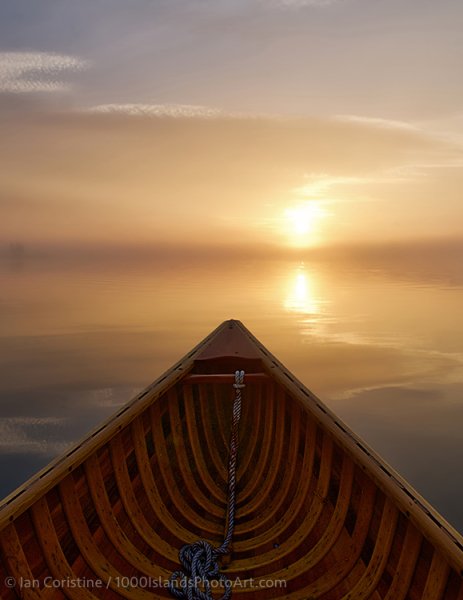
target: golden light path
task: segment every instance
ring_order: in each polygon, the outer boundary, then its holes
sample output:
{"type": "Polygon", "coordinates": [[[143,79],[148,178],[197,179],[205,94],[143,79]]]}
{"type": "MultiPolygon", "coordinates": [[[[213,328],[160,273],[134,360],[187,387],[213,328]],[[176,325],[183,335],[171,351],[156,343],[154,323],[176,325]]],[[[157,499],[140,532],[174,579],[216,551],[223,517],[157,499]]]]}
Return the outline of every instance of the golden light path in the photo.
{"type": "Polygon", "coordinates": [[[314,292],[312,278],[302,265],[297,270],[291,277],[288,292],[284,304],[285,309],[290,312],[299,313],[299,314],[316,316],[320,313],[321,303],[314,292]]]}

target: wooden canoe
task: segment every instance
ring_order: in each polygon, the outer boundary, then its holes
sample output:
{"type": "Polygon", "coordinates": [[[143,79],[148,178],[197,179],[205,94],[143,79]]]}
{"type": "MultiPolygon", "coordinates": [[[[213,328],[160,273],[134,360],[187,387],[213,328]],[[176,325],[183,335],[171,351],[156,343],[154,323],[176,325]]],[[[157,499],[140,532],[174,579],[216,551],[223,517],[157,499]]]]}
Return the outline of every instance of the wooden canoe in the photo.
{"type": "Polygon", "coordinates": [[[178,550],[201,537],[218,546],[223,538],[227,503],[227,468],[234,370],[245,369],[237,478],[237,510],[232,552],[221,568],[233,585],[233,600],[276,598],[286,599],[463,600],[463,538],[391,468],[317,399],[238,321],[226,321],[181,360],[101,426],[9,496],[0,505],[0,599],[130,599],[171,598],[165,582],[178,567],[178,550]]]}

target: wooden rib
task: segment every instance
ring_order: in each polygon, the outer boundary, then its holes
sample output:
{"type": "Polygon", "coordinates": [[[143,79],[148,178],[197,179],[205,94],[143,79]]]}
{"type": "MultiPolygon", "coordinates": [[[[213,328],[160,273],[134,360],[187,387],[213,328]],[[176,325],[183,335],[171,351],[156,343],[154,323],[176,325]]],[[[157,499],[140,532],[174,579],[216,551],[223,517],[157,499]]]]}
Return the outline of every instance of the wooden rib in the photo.
{"type": "Polygon", "coordinates": [[[205,536],[217,537],[222,531],[222,527],[214,523],[200,514],[186,501],[178,487],[177,482],[172,472],[172,467],[166,446],[159,413],[158,405],[154,405],[150,411],[151,417],[153,440],[159,468],[158,476],[162,477],[171,502],[186,523],[193,529],[199,527],[203,531],[205,536]]]}
{"type": "Polygon", "coordinates": [[[243,486],[243,478],[250,468],[250,464],[255,474],[260,474],[265,472],[271,456],[270,452],[272,444],[271,443],[274,435],[275,419],[274,415],[275,411],[275,386],[267,386],[268,397],[263,398],[263,388],[259,388],[259,398],[257,404],[254,399],[249,397],[249,392],[245,397],[245,401],[248,403],[252,402],[255,407],[251,414],[254,419],[253,430],[263,427],[263,434],[253,436],[254,440],[253,451],[259,444],[257,460],[251,451],[245,458],[239,453],[238,478],[240,489],[238,500],[238,505],[244,505],[250,497],[254,496],[256,492],[256,488],[261,484],[261,478],[254,475],[248,484],[243,486]],[[256,410],[257,416],[254,415],[256,410]],[[250,459],[254,459],[252,463],[250,459]]]}
{"type": "Polygon", "coordinates": [[[158,489],[149,460],[145,440],[143,426],[138,418],[132,424],[132,439],[134,446],[138,468],[144,489],[153,511],[158,518],[174,536],[186,542],[190,542],[194,541],[196,537],[194,533],[180,524],[167,507],[158,489]]]}
{"type": "Polygon", "coordinates": [[[75,487],[72,475],[68,475],[60,484],[60,497],[75,541],[86,563],[103,582],[118,594],[128,600],[152,600],[152,595],[145,590],[140,588],[132,589],[117,585],[117,581],[125,575],[117,570],[106,558],[103,552],[91,534],[84,516],[80,502],[76,494],[75,487]]]}
{"type": "Polygon", "coordinates": [[[316,445],[316,435],[317,427],[315,421],[309,421],[306,429],[308,442],[305,444],[303,460],[301,470],[302,477],[299,478],[299,483],[296,492],[289,500],[286,512],[279,521],[271,526],[266,526],[266,520],[261,521],[256,529],[256,533],[239,523],[236,525],[236,539],[234,542],[234,549],[237,554],[242,550],[251,550],[271,537],[279,537],[283,532],[291,527],[293,519],[295,519],[303,508],[307,498],[312,480],[312,473],[314,461],[316,445]],[[242,540],[243,534],[246,534],[246,538],[242,540]]]}
{"type": "Polygon", "coordinates": [[[117,551],[124,559],[128,563],[144,574],[156,578],[162,578],[166,579],[171,575],[168,571],[156,565],[143,554],[132,542],[128,537],[120,525],[115,515],[107,494],[102,475],[99,461],[96,455],[91,455],[84,464],[85,472],[92,500],[102,526],[109,540],[117,551]]]}
{"type": "Polygon", "coordinates": [[[5,560],[7,564],[8,570],[12,577],[17,581],[15,589],[16,593],[25,600],[43,600],[43,598],[50,598],[52,590],[48,589],[41,590],[34,587],[30,588],[26,587],[19,588],[20,582],[32,582],[35,578],[31,571],[16,530],[14,524],[9,524],[1,530],[0,543],[5,560]]]}
{"type": "MultiPolygon", "coordinates": [[[[215,425],[214,431],[215,435],[215,442],[219,448],[220,445],[221,450],[219,450],[220,455],[224,456],[228,456],[229,441],[229,437],[231,421],[230,418],[224,419],[223,392],[220,386],[214,385],[212,386],[213,396],[213,402],[210,408],[216,413],[213,417],[213,422],[215,425]]],[[[227,479],[228,474],[226,471],[225,479],[227,479]]],[[[224,464],[226,469],[227,462],[225,462],[224,464]]]]}
{"type": "MultiPolygon", "coordinates": [[[[358,561],[367,536],[368,530],[373,513],[376,492],[376,488],[371,480],[365,479],[363,485],[361,500],[357,513],[357,517],[352,537],[345,532],[335,545],[343,546],[338,552],[342,557],[332,566],[327,569],[313,581],[307,585],[303,585],[290,594],[281,596],[282,600],[307,600],[307,598],[318,598],[327,594],[344,580],[358,561]]],[[[274,579],[285,579],[290,582],[293,578],[292,573],[288,573],[287,568],[271,574],[274,579]]],[[[298,561],[294,562],[294,568],[300,576],[301,572],[298,568],[298,561]]]]}
{"type": "Polygon", "coordinates": [[[440,554],[435,551],[433,556],[424,591],[423,592],[421,600],[441,600],[443,594],[447,583],[450,570],[448,564],[440,554]]]}
{"type": "Polygon", "coordinates": [[[179,424],[172,427],[172,434],[183,484],[188,490],[191,496],[201,505],[210,509],[210,513],[219,517],[223,517],[226,509],[226,499],[222,490],[220,490],[210,475],[209,471],[202,460],[201,439],[191,439],[188,434],[184,435],[184,428],[180,419],[180,415],[177,398],[173,398],[169,408],[172,422],[179,424]],[[186,449],[188,444],[190,452],[186,449]]]}
{"type": "MultiPolygon", "coordinates": [[[[45,497],[41,497],[31,508],[31,512],[33,521],[45,560],[52,576],[56,580],[75,580],[79,577],[73,570],[69,564],[60,545],[56,531],[52,521],[48,503],[45,497]]],[[[76,587],[68,586],[65,590],[67,597],[73,600],[95,600],[96,598],[85,586],[81,587],[77,586],[76,587]]]]}
{"type": "MultiPolygon", "coordinates": [[[[287,462],[282,479],[274,483],[277,487],[276,492],[271,489],[267,505],[260,511],[256,511],[252,519],[241,522],[241,510],[237,511],[239,526],[237,530],[237,535],[242,536],[246,533],[250,534],[247,547],[248,551],[266,543],[270,539],[269,534],[279,527],[286,512],[294,518],[294,512],[289,508],[297,499],[293,490],[303,487],[307,496],[311,478],[305,478],[301,481],[301,472],[296,472],[297,456],[302,435],[307,434],[307,429],[301,430],[298,411],[296,409],[290,418],[291,428],[289,438],[290,446],[282,458],[287,462]]],[[[301,462],[306,461],[312,440],[308,440],[307,447],[301,462]]],[[[263,477],[256,476],[252,478],[258,482],[258,486],[262,485],[263,477]]],[[[281,465],[274,465],[275,470],[281,469],[281,465]]],[[[310,463],[310,474],[312,465],[310,463]]]]}
{"type": "MultiPolygon", "coordinates": [[[[225,490],[228,476],[226,464],[220,455],[218,445],[216,439],[216,432],[211,425],[211,420],[209,414],[212,408],[212,403],[210,399],[212,396],[212,388],[209,386],[200,386],[197,390],[199,401],[199,415],[197,415],[193,402],[185,401],[185,414],[187,422],[189,434],[191,440],[201,440],[204,444],[204,452],[209,456],[217,474],[217,485],[225,490]],[[199,426],[197,421],[199,418],[200,421],[199,426]]],[[[189,391],[187,387],[185,391],[189,391]]]]}
{"type": "Polygon", "coordinates": [[[142,539],[155,551],[169,559],[177,562],[177,552],[172,546],[159,536],[155,529],[148,522],[136,498],[128,472],[126,460],[123,449],[118,439],[111,441],[110,450],[113,467],[120,497],[126,511],[130,516],[132,524],[142,539]]]}
{"type": "Polygon", "coordinates": [[[204,454],[205,442],[205,438],[210,432],[210,424],[203,425],[203,430],[200,435],[196,425],[195,411],[194,411],[192,387],[188,386],[183,389],[184,401],[185,419],[188,437],[195,460],[196,467],[199,475],[207,488],[215,499],[225,505],[226,501],[224,491],[224,487],[212,477],[210,468],[204,454]]]}
{"type": "MultiPolygon", "coordinates": [[[[198,459],[196,455],[193,458],[193,468],[187,453],[178,406],[178,402],[175,390],[171,390],[168,396],[169,402],[169,414],[171,418],[172,428],[173,444],[175,448],[179,474],[183,482],[183,485],[188,495],[203,507],[204,507],[209,514],[219,517],[223,517],[226,510],[226,501],[222,494],[221,498],[222,502],[218,505],[214,500],[212,489],[216,489],[217,486],[213,483],[212,488],[208,489],[207,497],[193,476],[197,469],[198,459]]],[[[206,488],[206,483],[202,481],[203,484],[206,488]]],[[[206,465],[202,465],[202,471],[206,465]]]]}
{"type": "MultiPolygon", "coordinates": [[[[301,429],[298,417],[301,415],[295,406],[292,413],[289,417],[291,430],[289,436],[289,446],[286,453],[282,453],[282,457],[285,463],[283,477],[275,484],[278,486],[276,492],[271,491],[269,495],[270,500],[262,510],[258,512],[253,520],[246,523],[248,529],[262,526],[264,522],[272,520],[277,512],[282,506],[284,502],[288,502],[288,494],[294,477],[299,477],[300,473],[295,473],[295,468],[301,435],[301,429]]],[[[255,476],[251,479],[257,486],[262,485],[262,477],[255,476]]],[[[262,472],[256,467],[256,474],[262,472]]],[[[238,512],[240,518],[242,513],[238,512]]],[[[277,464],[274,469],[278,469],[277,464]]]]}
{"type": "Polygon", "coordinates": [[[398,564],[395,570],[394,578],[386,596],[384,600],[402,600],[406,598],[410,586],[420,550],[422,540],[422,536],[409,521],[398,564]]]}
{"type": "Polygon", "coordinates": [[[380,527],[378,532],[374,549],[371,559],[362,577],[349,593],[343,596],[342,600],[363,600],[369,598],[374,591],[380,580],[387,562],[394,535],[399,513],[394,503],[388,498],[386,498],[381,520],[380,527]]]}
{"type": "Polygon", "coordinates": [[[311,568],[319,562],[327,555],[338,539],[344,525],[347,512],[350,502],[354,472],[354,466],[352,461],[345,455],[344,456],[338,495],[336,505],[328,525],[325,530],[311,550],[303,558],[303,563],[305,563],[305,569],[311,568]]]}
{"type": "Polygon", "coordinates": [[[238,447],[239,457],[237,468],[237,477],[239,488],[239,503],[245,505],[253,490],[247,484],[250,477],[253,482],[257,479],[256,473],[264,473],[269,444],[267,440],[272,434],[273,427],[271,414],[274,410],[273,393],[270,398],[263,398],[263,389],[260,385],[253,393],[252,398],[247,387],[243,393],[243,404],[248,407],[248,423],[241,417],[240,430],[240,446],[238,447]],[[243,430],[243,425],[247,425],[248,435],[243,430]]]}
{"type": "Polygon", "coordinates": [[[263,510],[262,506],[268,497],[269,492],[273,486],[279,470],[279,463],[285,460],[283,450],[285,438],[284,425],[286,419],[284,407],[284,393],[279,387],[276,402],[277,409],[276,416],[276,422],[280,423],[275,433],[272,448],[272,468],[265,480],[251,500],[244,506],[240,506],[240,502],[237,503],[240,508],[239,515],[241,521],[253,513],[263,510]]]}
{"type": "MultiPolygon", "coordinates": [[[[284,545],[278,548],[256,555],[253,560],[253,570],[265,568],[266,572],[270,572],[269,567],[276,561],[281,561],[286,557],[297,554],[297,548],[305,538],[307,538],[316,524],[323,509],[329,486],[331,475],[331,470],[333,451],[333,443],[331,437],[325,436],[323,442],[324,448],[322,454],[322,458],[319,478],[304,519],[297,530],[289,537],[285,539],[284,545]]],[[[235,560],[231,566],[232,570],[244,570],[249,559],[235,560]]],[[[294,577],[295,572],[292,564],[288,566],[287,574],[291,573],[294,577]]],[[[269,531],[271,537],[273,532],[269,531]]]]}
{"type": "MultiPolygon", "coordinates": [[[[258,444],[261,434],[263,424],[261,425],[262,419],[264,418],[265,406],[263,402],[264,397],[264,387],[261,385],[246,385],[246,388],[242,390],[241,415],[239,427],[239,448],[241,452],[237,465],[237,476],[239,480],[241,476],[240,468],[249,455],[256,457],[256,444],[258,444]]],[[[227,447],[227,457],[229,452],[231,428],[233,417],[233,408],[235,397],[235,391],[233,391],[230,406],[230,415],[228,419],[229,426],[229,431],[227,447]]]]}

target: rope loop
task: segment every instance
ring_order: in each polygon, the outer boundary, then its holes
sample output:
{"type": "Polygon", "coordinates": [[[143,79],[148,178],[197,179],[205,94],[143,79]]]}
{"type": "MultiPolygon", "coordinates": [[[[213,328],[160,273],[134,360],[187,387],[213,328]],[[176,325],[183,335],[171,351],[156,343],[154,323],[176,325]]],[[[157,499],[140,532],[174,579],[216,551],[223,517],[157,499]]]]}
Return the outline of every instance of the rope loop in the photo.
{"type": "Polygon", "coordinates": [[[214,600],[212,588],[224,588],[224,594],[215,600],[229,600],[232,592],[231,583],[224,574],[220,573],[218,562],[219,556],[229,553],[234,528],[236,491],[236,464],[238,444],[238,427],[241,414],[241,390],[245,387],[244,380],[245,372],[237,370],[235,374],[235,397],[233,407],[228,470],[228,490],[227,529],[223,544],[216,549],[208,542],[204,540],[199,540],[191,544],[183,546],[179,552],[179,560],[183,569],[173,573],[168,582],[169,592],[180,600],[214,600]],[[212,580],[217,583],[211,585],[212,580]]]}
{"type": "Polygon", "coordinates": [[[242,369],[241,371],[237,370],[235,373],[235,382],[232,386],[236,389],[241,389],[245,387],[244,381],[244,377],[245,373],[242,369]]]}
{"type": "Polygon", "coordinates": [[[204,540],[199,540],[192,544],[183,546],[179,553],[179,560],[183,569],[173,573],[169,581],[169,589],[178,599],[197,600],[209,600],[213,598],[212,593],[212,589],[224,589],[224,593],[218,600],[228,600],[231,596],[231,584],[225,575],[220,573],[217,559],[219,554],[211,544],[204,540]],[[211,581],[216,583],[211,585],[211,581]]]}

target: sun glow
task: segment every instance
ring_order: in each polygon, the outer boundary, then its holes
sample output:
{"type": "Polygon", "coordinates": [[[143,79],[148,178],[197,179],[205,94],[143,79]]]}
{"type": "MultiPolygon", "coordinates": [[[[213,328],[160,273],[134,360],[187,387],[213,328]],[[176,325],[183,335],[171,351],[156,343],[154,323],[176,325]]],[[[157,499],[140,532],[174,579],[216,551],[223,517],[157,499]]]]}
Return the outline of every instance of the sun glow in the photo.
{"type": "Polygon", "coordinates": [[[285,218],[285,225],[286,233],[293,245],[298,246],[307,246],[316,242],[319,234],[318,227],[321,219],[325,217],[326,213],[317,202],[311,201],[299,205],[285,210],[284,214],[285,218]]]}

